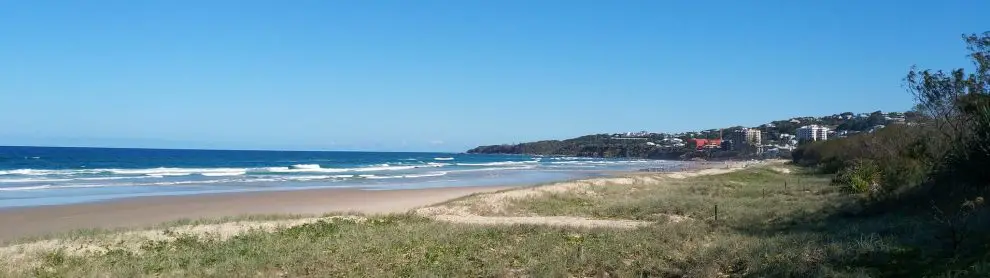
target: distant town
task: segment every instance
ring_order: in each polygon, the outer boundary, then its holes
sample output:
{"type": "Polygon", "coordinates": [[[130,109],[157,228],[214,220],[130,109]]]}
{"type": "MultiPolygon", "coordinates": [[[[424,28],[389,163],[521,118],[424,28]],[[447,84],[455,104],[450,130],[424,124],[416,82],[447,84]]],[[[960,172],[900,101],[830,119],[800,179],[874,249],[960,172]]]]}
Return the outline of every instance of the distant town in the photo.
{"type": "Polygon", "coordinates": [[[820,117],[799,117],[769,122],[755,127],[747,127],[739,126],[678,133],[669,133],[644,131],[589,135],[560,141],[555,140],[505,145],[483,146],[467,151],[471,153],[496,153],[550,155],[568,155],[602,157],[634,157],[671,159],[675,158],[688,159],[699,157],[708,159],[715,158],[759,158],[788,157],[792,151],[804,143],[846,137],[861,133],[871,133],[891,125],[912,125],[919,121],[922,116],[915,112],[888,112],[876,111],[869,113],[856,113],[848,112],[820,117]]]}

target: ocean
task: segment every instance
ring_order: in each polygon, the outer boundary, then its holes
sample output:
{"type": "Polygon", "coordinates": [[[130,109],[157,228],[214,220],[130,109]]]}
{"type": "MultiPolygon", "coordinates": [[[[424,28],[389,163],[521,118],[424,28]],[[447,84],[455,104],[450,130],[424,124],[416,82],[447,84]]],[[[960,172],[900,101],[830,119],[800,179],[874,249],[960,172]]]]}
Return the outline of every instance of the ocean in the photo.
{"type": "Polygon", "coordinates": [[[677,168],[682,162],[670,161],[528,156],[524,155],[486,155],[441,153],[364,152],[271,151],[82,148],[40,147],[0,147],[0,208],[65,204],[100,201],[132,197],[319,188],[356,188],[370,190],[384,190],[463,186],[524,185],[603,175],[610,171],[622,171],[661,167],[677,168]]]}

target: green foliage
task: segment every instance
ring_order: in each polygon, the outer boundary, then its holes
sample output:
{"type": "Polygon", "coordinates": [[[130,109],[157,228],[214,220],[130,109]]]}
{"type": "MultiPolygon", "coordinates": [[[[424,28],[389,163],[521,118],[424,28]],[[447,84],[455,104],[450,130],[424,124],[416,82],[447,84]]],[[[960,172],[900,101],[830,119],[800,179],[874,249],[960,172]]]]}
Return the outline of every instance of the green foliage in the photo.
{"type": "MultiPolygon", "coordinates": [[[[800,147],[792,153],[792,159],[798,165],[817,168],[820,172],[828,174],[838,174],[833,184],[845,186],[856,192],[866,192],[870,189],[875,189],[873,193],[888,193],[923,183],[931,170],[931,156],[928,135],[930,131],[923,126],[896,125],[885,128],[875,133],[855,135],[850,137],[810,143],[800,147]]],[[[879,197],[872,193],[870,197],[879,197]]]]}
{"type": "MultiPolygon", "coordinates": [[[[971,56],[977,69],[974,73],[967,74],[962,68],[950,71],[912,70],[906,79],[908,89],[918,98],[918,106],[902,116],[925,119],[921,125],[893,125],[871,134],[863,134],[847,138],[807,144],[792,153],[793,160],[797,165],[817,167],[823,173],[839,173],[833,182],[859,192],[871,192],[870,197],[878,197],[877,193],[909,192],[913,199],[905,199],[903,203],[918,206],[923,199],[935,200],[939,203],[951,204],[972,195],[984,192],[990,184],[990,136],[990,44],[990,31],[980,36],[972,35],[964,37],[972,52],[971,56]],[[919,189],[915,185],[925,185],[919,189]]],[[[870,115],[867,121],[879,121],[884,116],[878,111],[870,115]]]]}
{"type": "Polygon", "coordinates": [[[874,161],[863,159],[857,159],[839,171],[832,181],[833,185],[842,186],[848,190],[858,193],[870,193],[877,190],[881,180],[881,171],[874,161]]]}
{"type": "Polygon", "coordinates": [[[626,139],[622,138],[617,138],[607,134],[599,134],[597,135],[589,135],[561,141],[553,140],[524,143],[513,145],[502,145],[482,146],[469,150],[468,153],[499,154],[563,155],[574,156],[615,158],[617,157],[630,158],[675,159],[686,153],[686,148],[673,149],[645,144],[650,140],[656,141],[661,138],[626,139]]]}
{"type": "Polygon", "coordinates": [[[908,87],[919,101],[919,110],[931,118],[931,126],[937,131],[933,139],[947,143],[938,149],[942,154],[934,158],[935,170],[930,192],[935,198],[947,198],[949,203],[969,195],[980,194],[990,189],[990,148],[990,31],[979,35],[964,36],[976,71],[967,74],[963,69],[956,69],[949,72],[926,70],[912,70],[907,77],[908,87]]]}
{"type": "Polygon", "coordinates": [[[990,239],[985,233],[990,230],[990,224],[985,221],[990,214],[983,206],[983,196],[990,192],[990,87],[990,31],[979,35],[964,36],[976,70],[970,74],[961,68],[949,71],[911,70],[906,79],[906,86],[918,101],[916,108],[903,116],[924,120],[921,125],[906,127],[887,127],[879,132],[826,142],[808,144],[793,152],[793,159],[796,164],[816,167],[825,173],[837,173],[833,183],[856,192],[865,192],[870,197],[861,211],[863,215],[888,214],[893,210],[930,219],[917,228],[928,230],[931,242],[916,241],[910,246],[889,254],[896,260],[909,263],[886,264],[892,268],[883,268],[884,273],[895,276],[916,275],[947,277],[987,277],[990,271],[987,267],[990,239]]]}

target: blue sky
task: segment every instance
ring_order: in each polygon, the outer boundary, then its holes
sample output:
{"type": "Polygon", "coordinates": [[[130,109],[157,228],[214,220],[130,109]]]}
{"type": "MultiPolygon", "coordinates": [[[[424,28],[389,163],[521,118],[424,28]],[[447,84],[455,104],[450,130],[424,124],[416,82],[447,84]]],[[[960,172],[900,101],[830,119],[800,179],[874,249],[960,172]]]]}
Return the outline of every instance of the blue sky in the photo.
{"type": "Polygon", "coordinates": [[[795,116],[908,109],[913,99],[901,88],[901,80],[911,65],[943,69],[968,65],[960,34],[990,31],[990,1],[627,1],[504,0],[500,1],[230,1],[14,1],[0,1],[0,145],[43,145],[186,148],[461,151],[476,145],[566,138],[592,133],[647,130],[672,132],[761,123],[795,116]]]}

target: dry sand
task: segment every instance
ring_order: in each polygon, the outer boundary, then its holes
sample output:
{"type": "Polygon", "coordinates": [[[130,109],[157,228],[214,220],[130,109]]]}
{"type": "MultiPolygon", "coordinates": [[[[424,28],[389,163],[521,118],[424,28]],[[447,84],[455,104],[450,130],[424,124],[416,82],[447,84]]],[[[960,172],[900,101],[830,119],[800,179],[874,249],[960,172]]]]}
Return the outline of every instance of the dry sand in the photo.
{"type": "Polygon", "coordinates": [[[269,192],[261,192],[137,198],[94,203],[4,209],[0,210],[0,243],[23,237],[85,229],[139,228],[175,220],[213,218],[265,214],[285,214],[318,215],[331,212],[355,212],[371,214],[401,212],[480,192],[488,192],[513,188],[509,186],[490,187],[463,187],[375,191],[352,189],[321,189],[269,192]]]}

